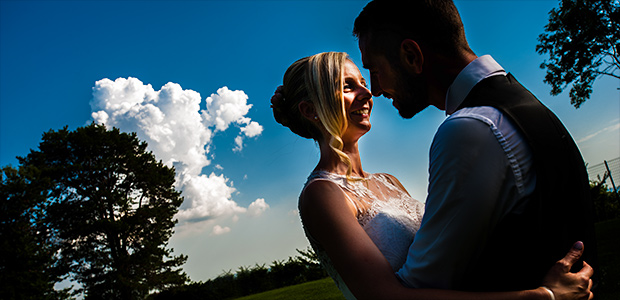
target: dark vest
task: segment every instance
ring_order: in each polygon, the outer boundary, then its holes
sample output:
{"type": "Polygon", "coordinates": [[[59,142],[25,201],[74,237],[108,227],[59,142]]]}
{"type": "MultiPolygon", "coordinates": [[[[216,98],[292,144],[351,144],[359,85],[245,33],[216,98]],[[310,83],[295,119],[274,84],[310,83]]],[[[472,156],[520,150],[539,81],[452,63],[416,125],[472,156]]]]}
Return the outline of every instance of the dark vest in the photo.
{"type": "MultiPolygon", "coordinates": [[[[534,193],[526,201],[526,212],[521,214],[510,213],[494,230],[487,244],[481,246],[483,250],[480,257],[472,261],[462,284],[454,289],[485,291],[494,290],[517,290],[535,288],[541,285],[543,277],[551,266],[565,255],[575,241],[583,241],[585,246],[584,259],[597,270],[596,245],[594,234],[594,212],[589,190],[589,181],[585,165],[579,150],[569,133],[558,118],[509,73],[507,76],[494,76],[483,80],[474,87],[459,108],[481,106],[491,106],[501,111],[522,133],[533,152],[536,177],[536,187],[534,193]]],[[[582,262],[574,264],[573,270],[581,268],[582,262]]]]}

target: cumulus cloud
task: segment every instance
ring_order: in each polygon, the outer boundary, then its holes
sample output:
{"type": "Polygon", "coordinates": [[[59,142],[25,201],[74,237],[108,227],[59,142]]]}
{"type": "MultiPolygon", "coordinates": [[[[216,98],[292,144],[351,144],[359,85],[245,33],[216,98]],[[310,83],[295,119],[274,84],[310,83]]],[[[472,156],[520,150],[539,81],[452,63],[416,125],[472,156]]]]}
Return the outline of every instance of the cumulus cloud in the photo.
{"type": "Polygon", "coordinates": [[[235,148],[232,149],[235,151],[241,151],[243,148],[243,136],[250,137],[250,138],[255,137],[261,134],[263,129],[263,127],[258,123],[254,121],[248,121],[247,125],[246,126],[241,128],[240,130],[243,135],[242,135],[241,134],[235,138],[235,144],[236,144],[235,148]]]}
{"type": "Polygon", "coordinates": [[[265,201],[263,198],[259,198],[250,204],[248,208],[248,215],[253,216],[260,216],[265,211],[269,208],[269,206],[265,201]]]}
{"type": "Polygon", "coordinates": [[[250,121],[245,127],[241,128],[241,132],[245,134],[248,137],[254,137],[259,135],[262,133],[263,127],[258,123],[254,121],[250,121]]]}
{"type": "MultiPolygon", "coordinates": [[[[93,89],[93,97],[91,101],[92,117],[96,123],[118,128],[126,132],[136,132],[141,140],[146,141],[150,150],[168,166],[175,167],[177,173],[176,186],[186,198],[177,215],[181,223],[189,223],[242,213],[247,213],[252,216],[259,215],[269,207],[261,198],[246,208],[239,206],[232,197],[236,190],[230,180],[223,175],[209,174],[202,174],[202,169],[210,164],[214,156],[209,153],[213,135],[226,130],[232,125],[239,128],[239,133],[235,141],[234,151],[242,151],[244,138],[254,138],[262,133],[263,127],[246,116],[253,105],[247,103],[248,97],[242,90],[231,91],[226,87],[219,88],[216,93],[206,98],[206,110],[200,107],[202,100],[200,94],[191,90],[185,90],[178,84],[169,82],[156,92],[150,84],[145,84],[138,79],[129,77],[114,80],[104,79],[97,81],[93,89]]],[[[231,228],[215,226],[212,234],[226,234],[231,228]]],[[[222,171],[221,165],[215,165],[215,169],[222,171]]]]}
{"type": "Polygon", "coordinates": [[[242,91],[230,91],[227,87],[223,87],[206,99],[206,105],[207,109],[202,111],[202,116],[207,127],[214,127],[215,131],[224,131],[232,124],[236,124],[241,127],[239,136],[236,137],[234,151],[241,151],[243,148],[243,136],[252,137],[258,136],[262,133],[263,127],[258,123],[245,116],[253,106],[247,103],[248,96],[242,91]]]}
{"type": "Polygon", "coordinates": [[[221,235],[229,232],[232,230],[228,227],[221,227],[220,225],[216,225],[213,227],[212,234],[215,235],[221,235]]]}
{"type": "Polygon", "coordinates": [[[211,164],[206,155],[213,133],[210,128],[202,124],[202,119],[199,113],[201,98],[199,93],[191,90],[183,90],[180,85],[173,83],[168,83],[162,87],[160,91],[155,91],[150,84],[146,85],[136,78],[119,78],[114,81],[107,79],[97,81],[93,90],[93,98],[91,102],[92,116],[95,122],[110,127],[116,127],[127,132],[136,132],[140,139],[147,142],[151,151],[168,166],[174,166],[179,173],[185,174],[198,175],[204,166],[211,164]]]}
{"type": "Polygon", "coordinates": [[[209,127],[213,126],[217,131],[224,131],[229,127],[231,123],[236,123],[247,124],[250,120],[245,117],[252,105],[247,103],[248,96],[242,91],[230,91],[227,87],[223,87],[217,90],[217,94],[212,94],[211,96],[206,98],[206,104],[207,110],[203,110],[202,112],[205,122],[209,127]]]}
{"type": "Polygon", "coordinates": [[[233,149],[234,152],[238,152],[242,150],[243,148],[243,140],[242,136],[237,136],[235,139],[235,145],[236,145],[233,149]]]}
{"type": "Polygon", "coordinates": [[[184,177],[185,181],[181,183],[183,188],[182,190],[185,200],[177,216],[181,220],[193,222],[206,220],[210,218],[228,214],[241,213],[246,212],[246,208],[240,207],[231,199],[236,190],[223,175],[216,175],[212,173],[208,176],[204,175],[190,176],[184,177]]]}

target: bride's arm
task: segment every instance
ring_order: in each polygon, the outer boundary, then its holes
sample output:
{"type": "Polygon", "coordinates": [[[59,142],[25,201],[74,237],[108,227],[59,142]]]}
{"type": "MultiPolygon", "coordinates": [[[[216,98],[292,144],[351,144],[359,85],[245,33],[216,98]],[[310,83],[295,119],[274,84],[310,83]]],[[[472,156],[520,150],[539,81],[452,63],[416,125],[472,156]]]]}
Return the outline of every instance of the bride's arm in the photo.
{"type": "MultiPolygon", "coordinates": [[[[325,181],[316,181],[306,187],[300,199],[300,214],[306,230],[320,243],[327,253],[336,269],[349,288],[358,299],[457,299],[461,300],[478,299],[510,300],[515,299],[551,299],[549,293],[543,288],[521,291],[493,293],[480,293],[430,289],[414,289],[403,287],[385,258],[357,221],[354,208],[346,199],[342,190],[333,183],[325,181]]],[[[589,280],[591,269],[587,265],[580,273],[569,273],[565,266],[574,263],[583,250],[572,249],[562,261],[551,270],[544,283],[556,292],[556,300],[573,299],[591,299],[589,280]]],[[[509,268],[510,257],[506,259],[509,268]]]]}

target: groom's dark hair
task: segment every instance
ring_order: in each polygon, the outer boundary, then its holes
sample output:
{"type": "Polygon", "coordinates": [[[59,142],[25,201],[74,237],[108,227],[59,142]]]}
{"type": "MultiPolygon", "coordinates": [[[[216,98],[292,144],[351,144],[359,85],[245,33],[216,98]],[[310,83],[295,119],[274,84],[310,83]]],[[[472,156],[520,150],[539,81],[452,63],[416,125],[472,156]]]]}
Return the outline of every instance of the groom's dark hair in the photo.
{"type": "Polygon", "coordinates": [[[437,53],[449,56],[456,55],[464,51],[473,53],[466,41],[463,25],[458,12],[452,0],[373,0],[366,5],[355,21],[353,31],[354,36],[372,39],[370,51],[383,53],[386,57],[394,57],[403,39],[411,39],[437,53]]]}

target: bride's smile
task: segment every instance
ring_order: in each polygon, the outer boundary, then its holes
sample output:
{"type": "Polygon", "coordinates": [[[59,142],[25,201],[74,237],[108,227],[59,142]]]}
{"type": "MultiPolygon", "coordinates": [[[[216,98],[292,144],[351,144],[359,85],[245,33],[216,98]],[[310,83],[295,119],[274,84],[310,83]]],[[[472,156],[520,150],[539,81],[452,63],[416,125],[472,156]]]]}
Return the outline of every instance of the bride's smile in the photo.
{"type": "Polygon", "coordinates": [[[344,65],[343,74],[343,98],[345,110],[347,113],[347,118],[348,126],[344,135],[355,136],[357,139],[370,130],[371,126],[370,119],[373,103],[371,92],[368,90],[366,81],[355,64],[348,60],[344,65]]]}

